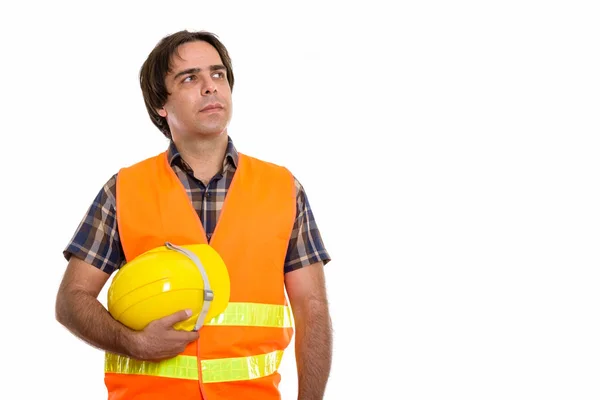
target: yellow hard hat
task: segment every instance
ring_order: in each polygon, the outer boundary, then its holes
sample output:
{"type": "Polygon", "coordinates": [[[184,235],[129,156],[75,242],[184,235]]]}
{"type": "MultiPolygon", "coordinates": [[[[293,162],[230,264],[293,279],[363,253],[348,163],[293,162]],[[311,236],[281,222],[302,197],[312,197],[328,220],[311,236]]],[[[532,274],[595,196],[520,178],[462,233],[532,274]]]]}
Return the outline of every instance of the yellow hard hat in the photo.
{"type": "Polygon", "coordinates": [[[177,246],[167,242],[164,246],[155,248],[140,255],[123,266],[115,275],[108,290],[108,311],[114,318],[132,329],[141,330],[152,321],[185,309],[192,309],[192,315],[186,320],[173,325],[175,329],[191,331],[199,329],[206,322],[224,311],[228,304],[230,295],[230,283],[228,271],[222,258],[211,246],[204,244],[177,246]]]}

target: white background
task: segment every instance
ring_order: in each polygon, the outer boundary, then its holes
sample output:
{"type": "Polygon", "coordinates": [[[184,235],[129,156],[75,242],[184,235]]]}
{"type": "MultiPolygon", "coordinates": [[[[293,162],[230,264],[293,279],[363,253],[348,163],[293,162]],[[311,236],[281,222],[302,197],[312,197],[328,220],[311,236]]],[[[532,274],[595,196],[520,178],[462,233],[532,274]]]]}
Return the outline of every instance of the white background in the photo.
{"type": "MultiPolygon", "coordinates": [[[[147,117],[137,79],[141,63],[161,37],[181,29],[208,30],[218,34],[230,51],[236,77],[233,118],[229,132],[239,150],[289,167],[304,185],[332,260],[326,270],[335,334],[334,363],[325,399],[600,399],[599,249],[600,231],[599,151],[600,61],[600,15],[593,1],[493,1],[336,2],[203,2],[51,1],[3,3],[0,13],[1,45],[2,175],[3,307],[2,393],[12,399],[105,399],[102,353],[75,338],[54,320],[54,298],[66,264],[61,253],[98,190],[118,168],[163,151],[168,143],[147,117]]],[[[293,351],[287,351],[281,371],[283,399],[295,399],[296,381],[293,351]]]]}

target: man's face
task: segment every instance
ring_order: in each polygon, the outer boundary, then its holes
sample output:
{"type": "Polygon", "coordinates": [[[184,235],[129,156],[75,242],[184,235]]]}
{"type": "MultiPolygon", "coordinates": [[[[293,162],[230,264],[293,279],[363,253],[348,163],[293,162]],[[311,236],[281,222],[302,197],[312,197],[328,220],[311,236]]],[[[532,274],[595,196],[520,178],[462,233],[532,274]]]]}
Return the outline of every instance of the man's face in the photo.
{"type": "Polygon", "coordinates": [[[172,65],[172,70],[165,79],[167,89],[170,94],[164,107],[156,111],[162,116],[166,118],[174,139],[178,138],[187,139],[200,136],[204,137],[215,136],[225,133],[230,120],[232,111],[231,92],[227,78],[226,70],[216,49],[206,42],[202,41],[184,43],[178,49],[178,54],[173,54],[172,65]]]}

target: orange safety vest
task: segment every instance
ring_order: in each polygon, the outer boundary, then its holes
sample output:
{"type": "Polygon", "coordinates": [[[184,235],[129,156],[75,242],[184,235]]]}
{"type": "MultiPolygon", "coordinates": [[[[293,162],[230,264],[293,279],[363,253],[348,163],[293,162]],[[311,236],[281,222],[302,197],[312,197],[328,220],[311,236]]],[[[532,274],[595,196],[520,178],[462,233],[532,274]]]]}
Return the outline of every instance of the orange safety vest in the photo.
{"type": "MultiPolygon", "coordinates": [[[[199,339],[189,344],[183,353],[171,359],[158,362],[141,361],[110,353],[105,356],[105,382],[110,400],[141,399],[202,399],[206,400],[237,399],[280,400],[278,368],[284,351],[293,337],[292,314],[285,295],[283,267],[296,212],[294,176],[285,168],[240,154],[238,166],[226,198],[210,245],[221,255],[228,269],[231,284],[230,303],[224,312],[205,324],[199,331],[199,339]]],[[[208,243],[206,234],[182,184],[169,164],[165,152],[119,171],[117,178],[116,205],[119,233],[126,259],[131,260],[146,251],[169,242],[179,245],[208,243]]]]}

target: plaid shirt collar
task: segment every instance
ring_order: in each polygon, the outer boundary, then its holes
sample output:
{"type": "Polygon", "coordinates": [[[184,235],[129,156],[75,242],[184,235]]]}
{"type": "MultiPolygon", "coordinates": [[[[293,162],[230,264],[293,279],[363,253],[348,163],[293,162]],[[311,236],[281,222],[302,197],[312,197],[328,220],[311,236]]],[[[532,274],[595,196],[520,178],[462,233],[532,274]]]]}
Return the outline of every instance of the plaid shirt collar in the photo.
{"type": "MultiPolygon", "coordinates": [[[[169,146],[167,154],[168,159],[171,166],[177,165],[183,169],[187,172],[193,174],[191,167],[184,161],[174,143],[171,139],[169,146]]],[[[228,137],[228,143],[225,155],[223,162],[223,171],[227,171],[226,170],[231,167],[235,170],[237,168],[239,156],[237,151],[230,137],[228,137]]]]}

